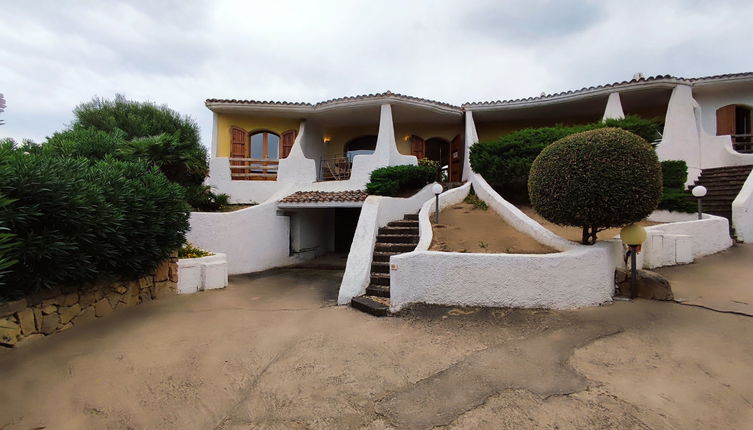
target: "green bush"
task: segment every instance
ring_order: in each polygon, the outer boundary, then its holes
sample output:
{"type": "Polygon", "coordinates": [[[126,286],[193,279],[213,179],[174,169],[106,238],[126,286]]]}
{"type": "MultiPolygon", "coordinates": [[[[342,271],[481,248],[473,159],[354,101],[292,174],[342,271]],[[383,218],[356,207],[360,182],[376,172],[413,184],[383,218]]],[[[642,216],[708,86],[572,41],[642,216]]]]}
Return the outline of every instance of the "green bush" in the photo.
{"type": "Polygon", "coordinates": [[[119,130],[111,132],[104,131],[91,128],[86,128],[78,126],[64,131],[54,133],[40,148],[42,152],[51,156],[57,156],[70,158],[81,157],[94,160],[101,160],[107,157],[119,157],[122,148],[126,142],[125,134],[119,130]]]}
{"type": "Polygon", "coordinates": [[[229,195],[222,193],[216,194],[212,191],[210,186],[204,185],[188,187],[186,190],[187,201],[191,207],[198,211],[213,212],[220,211],[225,207],[229,205],[229,195]]]}
{"type": "Polygon", "coordinates": [[[435,173],[435,181],[440,182],[442,173],[440,163],[437,161],[426,158],[418,159],[418,166],[426,166],[434,169],[435,173]]]}
{"type": "MultiPolygon", "coordinates": [[[[17,260],[15,260],[10,256],[12,249],[18,245],[16,235],[9,232],[9,229],[5,226],[0,224],[0,289],[5,283],[4,278],[10,267],[17,263],[17,260]]],[[[5,198],[3,195],[0,195],[0,209],[11,204],[13,200],[5,198]]]]}
{"type": "Polygon", "coordinates": [[[658,137],[659,123],[653,120],[648,120],[629,115],[623,119],[613,119],[591,124],[567,126],[560,125],[552,127],[531,128],[519,130],[503,136],[493,141],[484,141],[474,144],[470,150],[470,162],[474,171],[479,173],[504,197],[514,201],[522,201],[527,200],[528,194],[527,186],[529,173],[532,162],[544,148],[556,141],[570,135],[590,130],[608,127],[620,128],[634,133],[649,141],[653,141],[658,137]]]}
{"type": "Polygon", "coordinates": [[[18,244],[8,252],[9,257],[19,262],[10,268],[5,286],[0,287],[0,297],[14,297],[57,285],[88,283],[106,277],[120,276],[132,278],[146,274],[183,243],[188,226],[188,213],[183,189],[143,162],[124,162],[108,158],[102,161],[51,156],[42,152],[8,151],[4,148],[0,165],[0,192],[14,201],[0,208],[0,225],[6,226],[16,237],[18,244]]]}
{"type": "Polygon", "coordinates": [[[582,243],[591,244],[596,241],[596,233],[603,229],[622,226],[642,220],[656,208],[662,195],[662,183],[661,168],[654,150],[644,139],[632,133],[616,128],[604,128],[575,134],[564,138],[545,148],[532,164],[528,186],[531,202],[535,210],[546,219],[560,225],[578,226],[583,229],[582,243]]]}
{"type": "Polygon", "coordinates": [[[402,192],[412,190],[418,189],[435,180],[436,176],[436,172],[432,167],[424,165],[401,165],[399,166],[390,166],[377,169],[371,172],[370,181],[366,186],[368,193],[374,195],[395,196],[402,192]]]}
{"type": "Polygon", "coordinates": [[[685,161],[679,160],[669,160],[661,162],[663,179],[663,193],[658,208],[671,211],[692,213],[696,211],[697,207],[689,192],[685,190],[685,184],[687,177],[687,165],[685,161]]]}

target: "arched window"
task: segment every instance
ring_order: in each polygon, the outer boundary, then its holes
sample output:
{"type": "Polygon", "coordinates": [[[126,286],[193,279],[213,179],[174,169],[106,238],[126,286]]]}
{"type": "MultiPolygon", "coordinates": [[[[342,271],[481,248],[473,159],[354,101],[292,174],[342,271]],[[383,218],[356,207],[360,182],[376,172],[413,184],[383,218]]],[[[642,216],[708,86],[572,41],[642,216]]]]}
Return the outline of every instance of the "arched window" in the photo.
{"type": "Polygon", "coordinates": [[[250,158],[255,159],[279,159],[280,149],[280,137],[275,133],[267,131],[258,131],[250,134],[250,158]]]}
{"type": "Polygon", "coordinates": [[[377,136],[371,135],[357,137],[351,140],[345,145],[344,154],[351,162],[356,155],[366,155],[374,153],[376,146],[377,136]]]}

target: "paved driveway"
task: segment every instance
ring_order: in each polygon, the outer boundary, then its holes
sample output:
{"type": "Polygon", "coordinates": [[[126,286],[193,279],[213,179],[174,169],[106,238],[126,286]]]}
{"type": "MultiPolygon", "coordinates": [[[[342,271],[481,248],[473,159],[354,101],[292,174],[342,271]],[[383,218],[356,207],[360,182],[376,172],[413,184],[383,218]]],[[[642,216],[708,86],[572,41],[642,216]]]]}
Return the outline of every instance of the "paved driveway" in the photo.
{"type": "Polygon", "coordinates": [[[744,428],[753,422],[753,335],[753,318],[671,303],[637,301],[569,312],[438,308],[417,308],[398,317],[378,319],[345,307],[334,306],[341,272],[297,269],[250,277],[234,277],[226,290],[176,297],[131,308],[85,326],[0,353],[0,429],[389,429],[394,428],[523,429],[643,429],[744,428]]]}

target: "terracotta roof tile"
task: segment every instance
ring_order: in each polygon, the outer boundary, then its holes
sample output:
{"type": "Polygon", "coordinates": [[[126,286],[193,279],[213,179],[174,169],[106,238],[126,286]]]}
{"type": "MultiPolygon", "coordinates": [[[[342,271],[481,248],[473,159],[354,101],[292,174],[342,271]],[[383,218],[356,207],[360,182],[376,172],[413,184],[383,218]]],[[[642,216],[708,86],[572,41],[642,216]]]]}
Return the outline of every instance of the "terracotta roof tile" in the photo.
{"type": "Polygon", "coordinates": [[[281,203],[309,203],[332,202],[360,202],[365,200],[369,196],[364,190],[351,190],[349,191],[326,192],[324,191],[299,191],[287,196],[279,201],[281,203]]]}
{"type": "Polygon", "coordinates": [[[388,97],[409,101],[414,101],[436,105],[460,110],[460,107],[446,103],[428,99],[405,95],[387,91],[382,93],[355,95],[357,96],[348,96],[330,99],[325,101],[318,102],[314,104],[302,102],[270,101],[245,100],[239,99],[206,99],[205,104],[217,103],[238,104],[261,105],[273,105],[297,107],[318,107],[347,102],[361,100],[377,99],[388,97]]]}

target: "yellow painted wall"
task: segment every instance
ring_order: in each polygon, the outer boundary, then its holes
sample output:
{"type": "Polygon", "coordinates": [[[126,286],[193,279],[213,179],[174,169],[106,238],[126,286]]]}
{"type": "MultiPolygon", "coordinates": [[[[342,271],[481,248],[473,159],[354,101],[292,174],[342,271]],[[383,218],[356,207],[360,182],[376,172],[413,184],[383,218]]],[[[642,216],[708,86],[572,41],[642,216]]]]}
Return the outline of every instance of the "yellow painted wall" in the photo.
{"type": "Polygon", "coordinates": [[[425,140],[436,137],[440,137],[450,142],[457,136],[464,132],[462,124],[438,124],[416,123],[395,124],[395,131],[397,146],[400,153],[406,155],[411,155],[411,150],[410,143],[405,140],[405,136],[415,135],[425,140]]]}
{"type": "Polygon", "coordinates": [[[232,114],[225,114],[219,113],[217,124],[218,128],[217,151],[216,157],[230,157],[232,135],[231,130],[233,126],[242,128],[249,132],[260,130],[268,130],[279,134],[292,129],[298,131],[301,120],[287,118],[257,117],[248,115],[232,114]]]}
{"type": "Polygon", "coordinates": [[[550,127],[559,124],[568,125],[587,124],[600,120],[600,118],[595,119],[588,117],[575,117],[571,118],[559,118],[555,120],[523,120],[486,122],[476,122],[476,128],[478,135],[480,141],[489,140],[493,140],[499,137],[524,128],[541,127],[550,127]]]}
{"type": "Polygon", "coordinates": [[[378,136],[378,124],[368,126],[344,127],[327,127],[324,131],[324,136],[331,139],[329,143],[324,144],[323,158],[334,158],[344,156],[344,147],[347,142],[354,138],[367,135],[378,136]]]}

